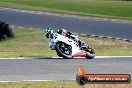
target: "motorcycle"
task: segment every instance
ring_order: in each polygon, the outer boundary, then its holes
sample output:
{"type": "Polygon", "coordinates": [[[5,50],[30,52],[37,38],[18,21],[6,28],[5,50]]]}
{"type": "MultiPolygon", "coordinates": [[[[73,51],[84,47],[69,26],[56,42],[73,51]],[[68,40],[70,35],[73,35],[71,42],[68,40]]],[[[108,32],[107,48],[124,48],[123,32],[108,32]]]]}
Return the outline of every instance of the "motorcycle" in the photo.
{"type": "MultiPolygon", "coordinates": [[[[51,35],[50,33],[49,40],[49,44],[51,49],[52,47],[52,50],[56,50],[58,56],[61,57],[69,59],[71,58],[80,57],[84,57],[88,59],[91,59],[95,57],[95,53],[93,49],[84,42],[80,45],[82,46],[79,46],[78,42],[72,39],[65,36],[61,35],[57,33],[52,33],[51,35]]],[[[74,36],[77,38],[78,38],[78,36],[74,36]]]]}

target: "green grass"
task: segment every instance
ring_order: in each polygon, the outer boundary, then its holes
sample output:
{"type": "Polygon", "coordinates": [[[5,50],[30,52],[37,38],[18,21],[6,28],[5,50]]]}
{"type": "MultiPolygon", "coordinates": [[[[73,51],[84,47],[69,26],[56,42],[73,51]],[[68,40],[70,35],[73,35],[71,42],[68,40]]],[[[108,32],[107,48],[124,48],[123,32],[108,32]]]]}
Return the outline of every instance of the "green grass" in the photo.
{"type": "Polygon", "coordinates": [[[6,7],[19,8],[24,9],[28,9],[44,11],[58,13],[71,14],[85,16],[99,17],[114,18],[121,19],[132,20],[132,2],[130,1],[111,0],[0,0],[0,6],[6,7]]]}
{"type": "Polygon", "coordinates": [[[52,56],[56,55],[55,54],[55,52],[54,52],[49,49],[48,48],[48,44],[47,40],[43,35],[42,31],[40,30],[23,29],[14,29],[14,33],[16,34],[16,38],[7,40],[0,42],[0,57],[23,57],[38,56],[49,56],[48,52],[52,56]]]}
{"type": "Polygon", "coordinates": [[[0,88],[131,88],[132,87],[132,83],[128,84],[87,84],[82,86],[78,85],[75,81],[58,81],[56,82],[52,81],[50,82],[12,82],[4,83],[0,83],[0,88]]]}
{"type": "Polygon", "coordinates": [[[44,82],[12,82],[4,83],[0,83],[0,88],[55,88],[56,85],[56,87],[63,86],[76,86],[74,85],[78,86],[77,85],[75,81],[68,81],[70,82],[66,81],[61,81],[57,82],[53,81],[48,81],[44,82]]]}
{"type": "MultiPolygon", "coordinates": [[[[44,34],[43,34],[42,30],[32,29],[26,29],[14,28],[13,30],[16,36],[14,39],[7,39],[3,41],[0,42],[0,57],[35,57],[33,56],[39,57],[43,56],[41,57],[48,56],[46,57],[53,56],[57,56],[55,51],[49,49],[48,46],[48,41],[44,34]]],[[[132,43],[130,42],[128,42],[117,40],[108,39],[94,38],[84,36],[80,36],[80,39],[84,41],[88,44],[92,46],[96,53],[96,55],[102,56],[106,56],[108,55],[112,56],[121,55],[119,56],[127,55],[131,56],[132,54],[132,43]]]]}

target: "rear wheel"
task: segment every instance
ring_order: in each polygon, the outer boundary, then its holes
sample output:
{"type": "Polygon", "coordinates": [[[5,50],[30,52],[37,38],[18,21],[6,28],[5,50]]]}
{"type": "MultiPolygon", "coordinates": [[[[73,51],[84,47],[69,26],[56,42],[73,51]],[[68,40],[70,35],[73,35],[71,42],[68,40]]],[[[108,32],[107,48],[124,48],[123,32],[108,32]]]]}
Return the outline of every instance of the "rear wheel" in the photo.
{"type": "Polygon", "coordinates": [[[58,56],[60,57],[67,58],[67,59],[72,58],[71,53],[72,53],[71,46],[70,46],[63,42],[57,42],[55,48],[58,56]]]}

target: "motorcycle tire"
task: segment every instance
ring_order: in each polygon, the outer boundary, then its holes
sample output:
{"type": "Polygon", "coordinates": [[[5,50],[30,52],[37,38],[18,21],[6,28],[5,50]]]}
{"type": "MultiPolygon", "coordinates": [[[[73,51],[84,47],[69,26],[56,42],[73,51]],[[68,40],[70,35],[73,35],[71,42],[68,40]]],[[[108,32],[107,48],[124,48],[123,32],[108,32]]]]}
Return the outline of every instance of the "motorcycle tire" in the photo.
{"type": "Polygon", "coordinates": [[[89,52],[87,52],[86,57],[88,59],[93,59],[95,56],[95,51],[91,48],[90,47],[91,51],[89,52]]]}
{"type": "Polygon", "coordinates": [[[57,42],[55,46],[55,49],[58,55],[59,56],[60,56],[66,59],[71,59],[72,57],[73,56],[67,55],[62,52],[61,51],[58,46],[59,46],[60,43],[63,43],[61,42],[57,42]]]}
{"type": "Polygon", "coordinates": [[[56,54],[60,57],[61,57],[63,56],[59,53],[56,54]]]}

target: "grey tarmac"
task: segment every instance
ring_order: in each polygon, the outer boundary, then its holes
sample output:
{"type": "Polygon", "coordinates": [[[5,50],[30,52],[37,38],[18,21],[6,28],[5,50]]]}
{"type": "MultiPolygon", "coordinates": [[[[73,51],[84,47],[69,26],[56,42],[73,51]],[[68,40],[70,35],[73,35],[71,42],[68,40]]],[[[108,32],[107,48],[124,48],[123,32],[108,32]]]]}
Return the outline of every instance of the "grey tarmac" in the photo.
{"type": "Polygon", "coordinates": [[[38,81],[41,80],[41,81],[48,80],[75,80],[77,69],[79,66],[83,66],[87,72],[87,73],[92,74],[90,73],[99,74],[111,74],[109,73],[118,74],[128,74],[132,75],[132,57],[108,57],[110,58],[102,57],[99,58],[89,59],[59,59],[51,58],[53,59],[47,58],[49,59],[39,58],[33,58],[13,59],[0,59],[0,81],[17,81],[34,80],[38,81]]]}

